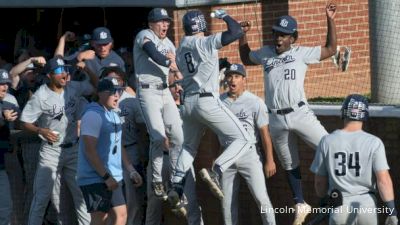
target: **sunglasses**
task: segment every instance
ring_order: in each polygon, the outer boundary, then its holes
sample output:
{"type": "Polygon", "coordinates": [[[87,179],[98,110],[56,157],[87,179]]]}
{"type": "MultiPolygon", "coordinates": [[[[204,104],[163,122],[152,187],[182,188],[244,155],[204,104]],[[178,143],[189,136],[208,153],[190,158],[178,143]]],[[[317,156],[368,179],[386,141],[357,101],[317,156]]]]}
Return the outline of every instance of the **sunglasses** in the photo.
{"type": "Polygon", "coordinates": [[[124,90],[125,89],[119,88],[115,88],[115,89],[111,91],[111,90],[104,91],[109,93],[109,96],[114,96],[112,95],[119,94],[117,95],[121,96],[124,90]]]}
{"type": "Polygon", "coordinates": [[[64,73],[65,72],[67,72],[65,68],[63,67],[57,67],[57,68],[53,70],[54,75],[60,75],[64,73]]]}

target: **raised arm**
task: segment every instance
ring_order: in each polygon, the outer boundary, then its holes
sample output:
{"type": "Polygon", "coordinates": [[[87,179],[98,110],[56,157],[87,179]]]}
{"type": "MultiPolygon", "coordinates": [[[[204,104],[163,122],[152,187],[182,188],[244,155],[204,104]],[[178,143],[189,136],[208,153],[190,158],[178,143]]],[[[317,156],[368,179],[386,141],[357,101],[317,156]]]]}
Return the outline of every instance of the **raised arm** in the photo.
{"type": "Polygon", "coordinates": [[[321,48],[321,55],[320,60],[323,60],[329,57],[330,57],[336,53],[337,43],[336,27],[334,19],[335,19],[336,11],[336,6],[334,3],[330,3],[326,6],[327,26],[327,38],[325,46],[321,48]]]}
{"type": "Polygon", "coordinates": [[[66,30],[65,34],[60,37],[59,42],[56,48],[54,55],[54,57],[59,56],[64,57],[65,51],[65,43],[70,41],[74,41],[75,39],[75,34],[73,32],[67,31],[66,30]]]}
{"type": "Polygon", "coordinates": [[[251,51],[251,50],[248,44],[247,37],[247,33],[250,29],[251,27],[251,23],[248,21],[243,21],[245,22],[241,22],[240,24],[244,33],[244,34],[239,40],[239,51],[241,60],[244,65],[257,65],[251,61],[249,55],[251,51]]]}

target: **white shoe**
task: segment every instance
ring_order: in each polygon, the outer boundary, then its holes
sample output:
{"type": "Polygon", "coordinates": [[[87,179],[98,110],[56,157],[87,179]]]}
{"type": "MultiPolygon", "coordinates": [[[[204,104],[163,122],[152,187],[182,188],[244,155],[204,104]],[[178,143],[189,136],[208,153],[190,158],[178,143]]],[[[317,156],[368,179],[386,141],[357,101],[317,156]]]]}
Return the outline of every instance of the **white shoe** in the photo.
{"type": "Polygon", "coordinates": [[[305,203],[297,203],[295,206],[295,219],[293,223],[293,225],[302,225],[302,224],[307,216],[307,215],[311,213],[311,206],[304,202],[305,203]]]}

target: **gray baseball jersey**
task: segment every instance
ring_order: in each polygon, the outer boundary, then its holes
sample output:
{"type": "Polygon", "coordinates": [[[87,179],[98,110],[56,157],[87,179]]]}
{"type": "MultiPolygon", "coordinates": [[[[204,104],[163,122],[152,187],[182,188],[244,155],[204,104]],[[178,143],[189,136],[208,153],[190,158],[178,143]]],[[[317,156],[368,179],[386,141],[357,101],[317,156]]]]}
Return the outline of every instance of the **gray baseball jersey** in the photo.
{"type": "Polygon", "coordinates": [[[259,128],[260,128],[269,124],[268,110],[263,100],[257,96],[250,92],[246,91],[235,100],[229,98],[228,93],[225,93],[220,96],[220,98],[227,108],[231,110],[242,123],[244,127],[251,137],[251,138],[255,140],[259,140],[259,128]]]}
{"type": "Polygon", "coordinates": [[[102,72],[102,68],[112,66],[116,66],[120,68],[124,71],[125,71],[125,64],[122,58],[116,53],[112,50],[111,50],[109,55],[105,58],[103,59],[99,58],[96,54],[93,59],[87,60],[85,62],[86,66],[98,76],[100,76],[101,72],[102,72]]]}
{"type": "MultiPolygon", "coordinates": [[[[256,202],[262,211],[261,215],[263,225],[276,225],[274,212],[265,210],[266,209],[272,209],[272,205],[268,196],[263,169],[263,165],[260,156],[257,151],[254,149],[249,151],[241,157],[230,167],[222,174],[222,188],[225,195],[222,201],[224,221],[224,224],[229,225],[234,225],[238,224],[238,202],[233,199],[237,199],[238,191],[238,186],[240,186],[240,180],[237,174],[239,173],[245,180],[256,202]]],[[[245,91],[235,100],[229,97],[227,93],[222,94],[220,98],[224,105],[233,112],[243,125],[246,130],[253,139],[259,138],[259,128],[269,125],[269,120],[267,108],[262,99],[248,91],[245,91]]]]}
{"type": "Polygon", "coordinates": [[[341,130],[336,130],[335,132],[322,138],[317,150],[314,160],[311,166],[311,170],[318,175],[329,177],[329,190],[336,188],[342,192],[344,196],[349,196],[365,194],[369,192],[375,192],[376,188],[376,182],[374,176],[374,172],[384,170],[388,170],[389,168],[386,158],[384,145],[379,138],[362,130],[354,132],[348,132],[341,130]]]}
{"type": "Polygon", "coordinates": [[[135,40],[133,52],[134,54],[134,64],[136,76],[139,80],[139,82],[148,83],[168,83],[168,77],[169,68],[159,65],[151,59],[147,53],[142,49],[145,39],[147,39],[153,42],[160,53],[165,55],[169,52],[175,53],[175,47],[173,43],[167,38],[161,39],[150,29],[145,29],[138,33],[135,40]]]}
{"type": "Polygon", "coordinates": [[[181,40],[179,49],[177,50],[176,59],[177,65],[184,76],[182,85],[185,92],[187,94],[202,92],[206,92],[219,93],[219,72],[218,49],[222,48],[221,39],[221,33],[217,33],[206,37],[186,36],[181,40]]]}
{"type": "Polygon", "coordinates": [[[80,117],[81,109],[79,109],[80,104],[80,96],[89,94],[93,91],[93,87],[86,82],[81,82],[71,81],[65,86],[64,90],[60,95],[50,89],[46,84],[42,85],[34,94],[28,102],[23,110],[20,120],[24,122],[31,123],[38,121],[38,126],[60,132],[58,144],[74,142],[77,140],[77,133],[76,122],[80,117]]]}
{"type": "Polygon", "coordinates": [[[122,125],[123,132],[122,133],[122,142],[123,146],[131,145],[138,142],[138,136],[136,132],[136,123],[144,123],[143,116],[142,116],[138,99],[134,96],[124,91],[120,98],[118,102],[119,106],[115,111],[117,112],[120,117],[122,125]]]}
{"type": "Polygon", "coordinates": [[[278,56],[274,46],[264,46],[258,50],[250,52],[250,58],[252,62],[263,65],[264,72],[265,96],[267,106],[272,109],[276,109],[287,108],[298,104],[300,101],[307,102],[304,90],[304,81],[308,64],[318,63],[320,61],[321,47],[308,47],[296,46],[278,56]]]}

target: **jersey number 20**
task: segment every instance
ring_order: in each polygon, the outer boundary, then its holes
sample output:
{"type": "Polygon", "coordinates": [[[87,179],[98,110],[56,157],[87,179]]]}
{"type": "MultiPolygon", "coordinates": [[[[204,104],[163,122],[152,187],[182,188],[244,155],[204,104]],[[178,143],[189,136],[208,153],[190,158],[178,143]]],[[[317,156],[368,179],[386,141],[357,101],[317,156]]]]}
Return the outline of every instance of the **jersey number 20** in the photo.
{"type": "Polygon", "coordinates": [[[295,80],[296,78],[296,70],[294,69],[285,69],[284,72],[284,79],[287,80],[295,80]]]}
{"type": "Polygon", "coordinates": [[[337,162],[335,170],[335,175],[340,176],[345,176],[347,171],[347,170],[354,169],[355,171],[355,176],[360,176],[360,169],[361,167],[359,163],[359,152],[350,153],[347,158],[347,154],[344,152],[338,152],[334,154],[335,160],[337,162]]]}

